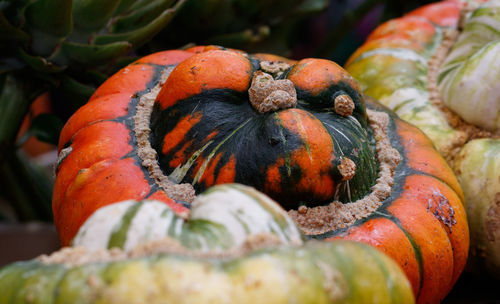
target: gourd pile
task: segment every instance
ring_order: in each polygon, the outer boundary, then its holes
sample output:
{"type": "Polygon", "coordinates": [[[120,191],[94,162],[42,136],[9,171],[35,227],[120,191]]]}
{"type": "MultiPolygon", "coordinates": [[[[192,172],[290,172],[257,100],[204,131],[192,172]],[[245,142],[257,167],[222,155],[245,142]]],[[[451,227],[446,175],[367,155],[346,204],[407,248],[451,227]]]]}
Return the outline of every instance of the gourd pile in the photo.
{"type": "Polygon", "coordinates": [[[142,283],[153,289],[138,289],[126,298],[137,299],[150,293],[162,299],[177,299],[180,292],[188,302],[192,284],[202,284],[193,295],[205,300],[224,298],[205,280],[194,279],[204,267],[210,276],[221,277],[221,284],[233,294],[243,293],[251,301],[306,297],[315,302],[324,297],[310,290],[319,289],[330,302],[412,302],[414,295],[421,302],[438,301],[445,296],[459,276],[466,262],[469,240],[461,190],[451,170],[426,137],[416,128],[404,122],[374,102],[367,102],[352,77],[336,63],[319,59],[306,59],[296,62],[268,54],[253,55],[217,47],[196,47],[191,49],[166,51],[147,56],[118,72],[98,88],[89,102],[72,116],[61,133],[53,205],[55,223],[63,244],[76,246],[38,261],[16,264],[3,270],[4,284],[25,282],[5,297],[25,297],[42,290],[50,297],[56,297],[54,279],[46,279],[44,287],[37,281],[19,280],[28,266],[36,277],[54,268],[54,276],[64,279],[77,271],[78,282],[69,292],[90,300],[105,299],[118,302],[112,286],[132,286],[138,277],[163,276],[157,284],[142,283]],[[162,265],[163,255],[186,279],[179,290],[166,283],[171,270],[157,270],[145,253],[164,253],[157,261],[162,265]],[[375,252],[371,266],[364,265],[367,247],[334,240],[340,238],[361,241],[375,246],[392,257],[408,277],[408,282],[394,262],[375,252]],[[211,187],[222,183],[246,184],[266,193],[280,203],[287,212],[256,190],[227,186],[211,187]],[[277,277],[313,284],[289,283],[280,290],[272,280],[277,277]],[[309,238],[332,241],[302,244],[301,232],[309,238]],[[255,294],[240,286],[249,280],[255,280],[255,294]],[[126,274],[107,274],[116,267],[128,269],[126,274]],[[144,199],[163,201],[136,203],[129,201],[144,199]],[[90,284],[94,277],[99,284],[90,284]],[[108,261],[104,266],[96,261],[108,261]]]}
{"type": "Polygon", "coordinates": [[[500,272],[500,77],[500,1],[446,1],[423,7],[401,18],[392,20],[378,27],[349,60],[345,68],[359,81],[365,93],[375,98],[393,110],[402,118],[417,126],[429,136],[438,150],[443,154],[456,173],[465,194],[466,209],[471,231],[471,269],[480,272],[488,272],[498,277],[500,272]]]}
{"type": "MultiPolygon", "coordinates": [[[[430,122],[419,124],[431,139],[372,98],[380,99],[387,106],[400,96],[401,104],[393,109],[404,119],[410,120],[403,110],[420,101],[432,110],[424,117],[440,113],[431,101],[424,102],[422,96],[430,96],[422,70],[434,68],[429,59],[439,49],[447,28],[456,26],[461,3],[448,1],[421,9],[407,17],[390,22],[374,32],[367,44],[354,54],[347,66],[362,86],[344,69],[331,61],[320,59],[291,60],[271,54],[250,54],[237,50],[210,46],[160,52],[144,57],[119,71],[98,88],[90,100],[71,117],[61,132],[53,202],[54,220],[63,245],[69,247],[32,261],[15,263],[0,270],[0,302],[74,302],[134,303],[147,302],[214,302],[387,303],[436,303],[444,299],[466,266],[469,244],[469,231],[461,187],[451,168],[438,151],[456,151],[456,141],[448,141],[457,130],[450,126],[449,137],[436,140],[430,122]]],[[[443,66],[443,88],[450,89],[445,79],[461,68],[452,60],[443,66]]],[[[460,159],[465,169],[467,155],[452,157],[446,154],[447,160],[460,159]]],[[[457,45],[457,59],[464,52],[457,45]]],[[[459,173],[463,185],[467,183],[459,173]]]]}

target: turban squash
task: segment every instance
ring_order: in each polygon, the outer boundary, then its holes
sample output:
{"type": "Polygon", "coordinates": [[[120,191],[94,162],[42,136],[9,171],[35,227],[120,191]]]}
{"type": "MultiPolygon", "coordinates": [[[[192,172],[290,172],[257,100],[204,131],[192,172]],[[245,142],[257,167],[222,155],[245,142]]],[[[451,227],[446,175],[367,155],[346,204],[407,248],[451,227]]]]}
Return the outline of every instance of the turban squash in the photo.
{"type": "Polygon", "coordinates": [[[361,94],[359,86],[348,73],[333,62],[319,59],[305,59],[297,62],[269,54],[251,54],[210,46],[160,52],[143,58],[121,70],[98,88],[88,103],[72,116],[62,131],[59,146],[59,157],[53,200],[54,220],[63,245],[70,245],[85,221],[98,209],[118,201],[151,199],[163,202],[178,214],[186,214],[195,195],[216,184],[239,183],[251,185],[279,202],[309,238],[331,241],[341,239],[360,241],[375,246],[393,258],[406,273],[418,302],[438,302],[446,296],[463,269],[467,258],[469,239],[466,217],[462,204],[463,196],[458,182],[446,162],[434,149],[430,140],[415,127],[399,119],[385,108],[361,94]]]}
{"type": "Polygon", "coordinates": [[[466,210],[470,227],[471,241],[470,269],[481,273],[485,271],[500,277],[500,79],[500,1],[445,1],[422,7],[400,18],[391,20],[375,29],[364,44],[354,53],[346,64],[346,69],[359,81],[364,92],[392,109],[402,118],[416,125],[427,134],[455,171],[464,192],[466,210]]]}

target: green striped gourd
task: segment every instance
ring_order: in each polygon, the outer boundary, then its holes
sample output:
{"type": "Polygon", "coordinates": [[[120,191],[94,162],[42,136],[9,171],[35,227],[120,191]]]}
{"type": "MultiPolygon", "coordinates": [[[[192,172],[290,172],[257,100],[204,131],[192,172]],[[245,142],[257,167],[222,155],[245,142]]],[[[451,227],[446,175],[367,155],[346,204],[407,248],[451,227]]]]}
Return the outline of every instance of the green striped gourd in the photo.
{"type": "Polygon", "coordinates": [[[377,98],[404,119],[420,127],[431,139],[453,168],[463,188],[466,201],[466,208],[471,231],[471,266],[478,271],[486,270],[496,276],[500,275],[500,113],[500,0],[480,1],[443,2],[424,7],[401,18],[392,20],[376,29],[365,44],[352,56],[347,64],[347,69],[360,81],[365,93],[377,98]]]}
{"type": "Polygon", "coordinates": [[[446,58],[440,69],[438,81],[442,98],[447,107],[451,109],[467,122],[491,131],[500,131],[500,1],[492,0],[484,4],[471,15],[468,19],[462,32],[458,37],[451,51],[446,58]]]}
{"type": "Polygon", "coordinates": [[[178,240],[184,247],[194,250],[202,251],[225,250],[241,247],[248,237],[269,234],[275,236],[281,243],[298,245],[302,243],[301,233],[287,213],[268,197],[262,193],[250,187],[236,184],[226,184],[213,187],[196,197],[187,216],[183,217],[178,215],[163,202],[146,200],[139,202],[130,200],[109,205],[99,209],[85,221],[72,243],[73,246],[83,246],[92,250],[117,247],[129,250],[146,241],[168,237],[178,240]]]}
{"type": "Polygon", "coordinates": [[[414,303],[414,298],[411,286],[404,273],[392,259],[376,249],[365,244],[342,240],[331,242],[310,241],[303,243],[298,229],[284,210],[264,195],[245,186],[225,185],[212,188],[197,198],[188,220],[178,218],[170,208],[155,201],[115,203],[98,210],[82,227],[74,243],[88,247],[65,248],[49,256],[44,256],[32,261],[14,263],[0,270],[0,303],[292,303],[414,303]],[[116,245],[112,238],[123,240],[125,250],[104,248],[116,245]],[[107,217],[110,223],[101,222],[107,217]]]}

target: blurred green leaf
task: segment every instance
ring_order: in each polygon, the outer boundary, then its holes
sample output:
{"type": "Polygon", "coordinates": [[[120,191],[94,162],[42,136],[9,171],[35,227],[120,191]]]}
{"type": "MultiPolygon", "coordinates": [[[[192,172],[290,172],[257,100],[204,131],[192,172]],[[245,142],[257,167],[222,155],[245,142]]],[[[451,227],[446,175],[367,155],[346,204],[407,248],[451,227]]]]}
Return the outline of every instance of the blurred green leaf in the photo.
{"type": "MultiPolygon", "coordinates": [[[[132,44],[126,41],[120,41],[103,45],[92,45],[68,42],[63,42],[60,50],[63,56],[67,60],[72,60],[83,65],[94,66],[99,64],[108,63],[113,59],[124,55],[131,50],[132,44]]],[[[56,60],[57,57],[53,59],[56,60]]]]}
{"type": "MultiPolygon", "coordinates": [[[[61,80],[60,91],[61,95],[65,97],[66,104],[66,107],[70,107],[72,113],[85,104],[89,99],[95,90],[94,86],[80,82],[72,78],[67,75],[64,75],[61,80]]],[[[103,81],[96,81],[97,84],[103,81]]],[[[89,75],[91,78],[95,75],[89,75]]],[[[95,77],[98,77],[97,74],[95,77]]]]}
{"type": "Polygon", "coordinates": [[[30,26],[26,28],[31,36],[31,44],[30,49],[36,54],[42,56],[50,56],[62,39],[71,33],[73,25],[72,24],[72,0],[38,0],[29,5],[26,9],[25,15],[26,19],[30,26]]]}
{"type": "Polygon", "coordinates": [[[9,0],[5,1],[6,0],[0,0],[0,9],[3,13],[5,17],[11,25],[19,29],[25,21],[24,15],[26,8],[33,0],[19,0],[13,1],[9,0]]]}
{"type": "Polygon", "coordinates": [[[84,84],[79,82],[72,78],[66,75],[62,77],[61,88],[69,94],[69,95],[76,96],[83,98],[84,98],[86,102],[91,96],[95,90],[95,88],[84,84]]]}
{"type": "Polygon", "coordinates": [[[60,133],[64,125],[63,121],[60,118],[53,114],[44,113],[36,116],[33,120],[28,132],[33,135],[39,140],[45,142],[55,145],[57,145],[60,133]]]}
{"type": "Polygon", "coordinates": [[[12,202],[12,206],[19,220],[25,221],[32,220],[52,221],[51,203],[53,182],[48,173],[39,166],[31,162],[29,159],[21,150],[11,154],[5,162],[0,167],[0,182],[2,185],[0,194],[8,200],[12,202]]]}
{"type": "Polygon", "coordinates": [[[123,33],[103,35],[99,35],[95,38],[94,43],[100,45],[121,41],[128,41],[135,47],[142,45],[163,29],[175,15],[182,6],[187,0],[179,0],[174,7],[165,10],[162,14],[152,21],[143,27],[129,32],[123,33]]]}
{"type": "Polygon", "coordinates": [[[114,33],[121,33],[131,31],[144,26],[148,24],[150,20],[153,20],[165,10],[169,8],[174,1],[172,0],[160,0],[158,1],[154,1],[148,4],[135,9],[130,13],[126,15],[114,18],[112,25],[111,23],[110,31],[114,33]]]}
{"type": "Polygon", "coordinates": [[[75,28],[85,31],[89,32],[99,30],[105,26],[108,22],[110,18],[114,13],[121,1],[119,0],[73,0],[73,19],[75,28]]]}
{"type": "Polygon", "coordinates": [[[8,42],[6,41],[13,42],[11,41],[24,43],[28,41],[29,37],[29,35],[20,29],[15,27],[9,23],[7,19],[5,17],[2,11],[0,11],[0,31],[1,33],[0,38],[0,42],[8,42]]]}
{"type": "Polygon", "coordinates": [[[31,3],[26,9],[25,15],[27,22],[35,28],[59,38],[67,36],[72,30],[72,10],[73,0],[39,0],[31,3]]]}
{"type": "Polygon", "coordinates": [[[125,14],[131,11],[130,7],[136,2],[140,2],[136,0],[122,0],[119,5],[115,11],[114,15],[116,16],[118,15],[125,14]]]}
{"type": "Polygon", "coordinates": [[[0,84],[0,161],[0,165],[12,151],[14,141],[21,123],[29,108],[30,102],[25,93],[23,83],[18,79],[12,75],[5,76],[0,84]]]}
{"type": "Polygon", "coordinates": [[[19,48],[18,53],[20,58],[32,68],[37,71],[44,73],[58,73],[64,71],[68,66],[58,66],[49,60],[43,57],[39,56],[34,56],[30,55],[23,50],[19,48]]]}

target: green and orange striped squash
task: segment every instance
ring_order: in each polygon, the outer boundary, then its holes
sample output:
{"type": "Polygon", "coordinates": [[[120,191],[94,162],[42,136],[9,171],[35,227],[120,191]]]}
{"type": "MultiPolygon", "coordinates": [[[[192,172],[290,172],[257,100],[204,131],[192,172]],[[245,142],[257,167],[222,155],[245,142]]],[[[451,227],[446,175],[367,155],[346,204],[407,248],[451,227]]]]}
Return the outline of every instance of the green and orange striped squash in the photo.
{"type": "Polygon", "coordinates": [[[363,45],[348,60],[346,68],[359,82],[365,93],[375,98],[393,110],[403,119],[417,126],[427,134],[455,171],[464,192],[466,210],[471,233],[470,269],[481,274],[487,272],[495,276],[500,277],[500,85],[500,0],[485,1],[444,1],[422,7],[407,15],[384,23],[374,30],[363,45]]]}
{"type": "Polygon", "coordinates": [[[88,103],[72,116],[62,131],[59,146],[60,156],[53,199],[54,220],[64,246],[69,245],[84,222],[99,208],[118,201],[152,199],[163,201],[178,213],[186,212],[195,194],[218,183],[240,183],[250,185],[267,194],[285,207],[309,237],[322,240],[349,239],[368,243],[388,254],[402,267],[410,282],[419,303],[438,302],[446,296],[464,268],[468,252],[469,236],[461,189],[453,173],[427,137],[415,127],[399,119],[385,108],[363,96],[358,85],[349,74],[333,62],[319,59],[305,59],[297,62],[273,55],[263,54],[250,55],[239,51],[210,46],[160,52],[143,58],[119,71],[98,88],[88,103]],[[249,103],[251,84],[263,70],[273,77],[270,83],[277,86],[280,96],[296,96],[296,104],[261,113],[249,103]],[[347,112],[337,111],[334,104],[337,99],[345,101],[352,106],[347,112]],[[320,229],[308,229],[304,216],[312,216],[315,225],[322,221],[320,229]],[[314,219],[315,211],[321,212],[325,206],[332,208],[319,219],[314,219]],[[374,126],[376,115],[385,119],[378,132],[374,126]],[[377,148],[384,139],[388,147],[377,148]],[[373,198],[372,205],[363,205],[373,198]]]}

